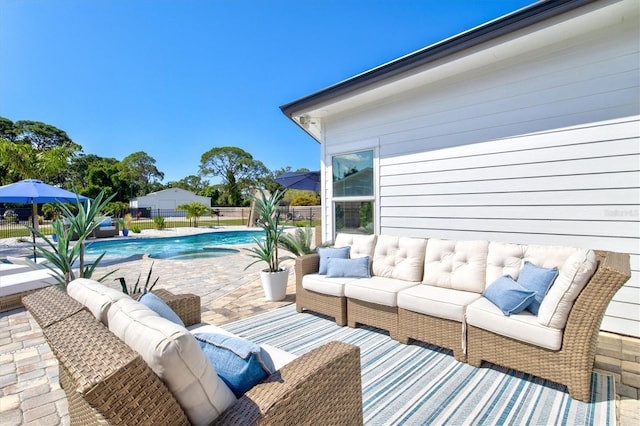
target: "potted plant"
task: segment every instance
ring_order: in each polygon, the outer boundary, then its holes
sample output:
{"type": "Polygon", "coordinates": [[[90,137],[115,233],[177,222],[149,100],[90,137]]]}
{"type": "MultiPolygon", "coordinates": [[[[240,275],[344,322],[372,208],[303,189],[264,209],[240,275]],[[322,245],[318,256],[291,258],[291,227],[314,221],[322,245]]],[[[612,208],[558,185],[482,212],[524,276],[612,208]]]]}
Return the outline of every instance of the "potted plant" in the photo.
{"type": "Polygon", "coordinates": [[[123,236],[127,237],[130,227],[131,227],[132,217],[130,213],[126,213],[123,218],[119,218],[117,219],[119,227],[121,228],[123,236]]]}
{"type": "Polygon", "coordinates": [[[256,247],[246,248],[256,260],[247,266],[245,270],[256,263],[263,261],[269,266],[261,271],[261,279],[267,300],[275,301],[285,299],[289,270],[280,266],[281,262],[290,258],[289,256],[280,257],[278,251],[280,241],[284,233],[284,226],[281,222],[281,213],[279,207],[279,203],[285,193],[278,190],[268,196],[261,188],[259,196],[253,195],[252,199],[257,217],[256,224],[266,232],[263,240],[254,239],[256,247]]]}

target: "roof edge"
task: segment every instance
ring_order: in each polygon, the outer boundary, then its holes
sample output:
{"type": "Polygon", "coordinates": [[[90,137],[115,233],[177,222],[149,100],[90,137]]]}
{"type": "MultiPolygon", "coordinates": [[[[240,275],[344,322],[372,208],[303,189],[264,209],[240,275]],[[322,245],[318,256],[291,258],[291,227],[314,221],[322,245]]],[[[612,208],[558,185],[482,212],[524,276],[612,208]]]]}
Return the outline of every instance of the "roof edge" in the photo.
{"type": "Polygon", "coordinates": [[[599,0],[550,0],[535,3],[426,47],[380,66],[367,71],[301,98],[280,106],[281,111],[288,117],[293,120],[293,114],[297,111],[303,110],[331,99],[354,92],[359,89],[437,60],[444,57],[502,36],[594,2],[599,0]]]}

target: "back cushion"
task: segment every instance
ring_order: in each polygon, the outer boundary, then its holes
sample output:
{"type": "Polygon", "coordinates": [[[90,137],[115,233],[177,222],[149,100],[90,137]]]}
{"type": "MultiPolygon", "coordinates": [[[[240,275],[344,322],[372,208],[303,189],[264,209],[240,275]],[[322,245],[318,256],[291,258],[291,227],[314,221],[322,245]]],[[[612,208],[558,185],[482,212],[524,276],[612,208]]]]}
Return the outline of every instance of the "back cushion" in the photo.
{"type": "Polygon", "coordinates": [[[595,254],[592,250],[580,249],[573,249],[574,251],[563,263],[559,268],[558,276],[542,300],[538,314],[538,319],[539,323],[545,326],[560,329],[564,328],[574,301],[585,286],[597,268],[597,258],[595,254]]]}
{"type": "Polygon", "coordinates": [[[96,281],[83,278],[78,278],[68,284],[67,289],[68,295],[83,305],[100,321],[106,326],[108,326],[108,312],[112,304],[121,299],[132,299],[122,292],[106,286],[96,281]]]}
{"type": "Polygon", "coordinates": [[[486,275],[486,285],[491,284],[499,278],[505,275],[509,275],[515,280],[517,280],[525,255],[526,245],[496,242],[490,242],[488,248],[486,275]]]}
{"type": "Polygon", "coordinates": [[[214,368],[191,333],[183,327],[161,317],[145,306],[131,299],[122,299],[113,304],[108,313],[110,330],[130,347],[139,353],[152,370],[162,379],[182,407],[192,424],[209,424],[230,406],[236,402],[235,396],[223,381],[218,377],[214,368]]]}
{"type": "Polygon", "coordinates": [[[376,242],[376,235],[347,234],[339,233],[335,239],[334,246],[339,247],[350,246],[350,258],[358,258],[366,256],[373,258],[374,250],[376,242]]]}
{"type": "Polygon", "coordinates": [[[373,258],[373,263],[372,267],[374,275],[383,277],[392,278],[413,282],[417,282],[421,281],[424,267],[424,260],[425,250],[427,243],[426,239],[380,235],[378,236],[373,258]]]}
{"type": "Polygon", "coordinates": [[[486,273],[487,259],[489,243],[485,241],[461,241],[429,239],[426,248],[423,283],[428,285],[475,292],[480,294],[484,290],[486,273]]]}

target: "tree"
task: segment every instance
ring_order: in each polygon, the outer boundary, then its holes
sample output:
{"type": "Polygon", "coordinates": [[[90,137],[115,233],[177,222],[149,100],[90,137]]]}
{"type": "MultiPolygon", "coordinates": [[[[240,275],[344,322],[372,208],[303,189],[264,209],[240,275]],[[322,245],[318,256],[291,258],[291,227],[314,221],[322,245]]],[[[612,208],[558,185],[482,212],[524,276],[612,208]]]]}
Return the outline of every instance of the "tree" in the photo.
{"type": "Polygon", "coordinates": [[[73,142],[67,133],[51,125],[41,122],[26,120],[15,121],[14,130],[16,135],[16,139],[29,144],[35,149],[42,150],[65,146],[70,147],[75,151],[82,150],[81,146],[73,142]]]}
{"type": "Polygon", "coordinates": [[[167,187],[178,188],[184,189],[195,193],[199,195],[204,195],[200,192],[204,191],[208,184],[208,182],[203,180],[200,176],[190,175],[177,181],[171,181],[167,183],[167,187]]]}
{"type": "Polygon", "coordinates": [[[164,178],[164,173],[160,172],[155,166],[156,160],[143,151],[139,151],[129,155],[121,161],[121,178],[122,180],[131,182],[132,193],[128,195],[132,197],[145,194],[151,192],[153,188],[158,188],[153,185],[164,178]]]}
{"type": "Polygon", "coordinates": [[[258,181],[270,172],[263,163],[253,158],[252,155],[238,147],[215,147],[201,155],[200,174],[204,176],[210,175],[222,178],[224,191],[226,194],[229,205],[238,206],[242,204],[242,198],[243,192],[249,192],[250,187],[255,187],[258,181]]]}
{"type": "Polygon", "coordinates": [[[194,226],[197,227],[198,225],[198,218],[210,212],[210,208],[204,204],[199,202],[191,202],[193,203],[183,204],[176,207],[176,210],[188,212],[186,218],[189,219],[194,218],[194,226]]]}

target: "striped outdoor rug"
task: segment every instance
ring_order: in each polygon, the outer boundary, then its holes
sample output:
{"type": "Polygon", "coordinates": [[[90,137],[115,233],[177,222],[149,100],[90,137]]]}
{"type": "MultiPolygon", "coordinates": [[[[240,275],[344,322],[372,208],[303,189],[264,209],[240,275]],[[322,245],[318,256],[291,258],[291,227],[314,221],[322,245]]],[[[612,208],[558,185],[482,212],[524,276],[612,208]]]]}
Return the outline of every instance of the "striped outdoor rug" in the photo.
{"type": "Polygon", "coordinates": [[[339,340],[361,347],[364,421],[367,425],[405,424],[416,425],[500,425],[507,424],[548,425],[558,424],[577,425],[615,425],[615,399],[613,377],[594,374],[591,404],[572,400],[564,387],[533,377],[497,367],[477,368],[457,361],[446,351],[424,344],[415,343],[404,345],[391,339],[384,332],[366,327],[351,328],[337,326],[333,320],[314,314],[295,312],[295,306],[291,305],[274,311],[226,325],[225,329],[258,343],[267,343],[296,354],[302,354],[331,340],[339,340]]]}

